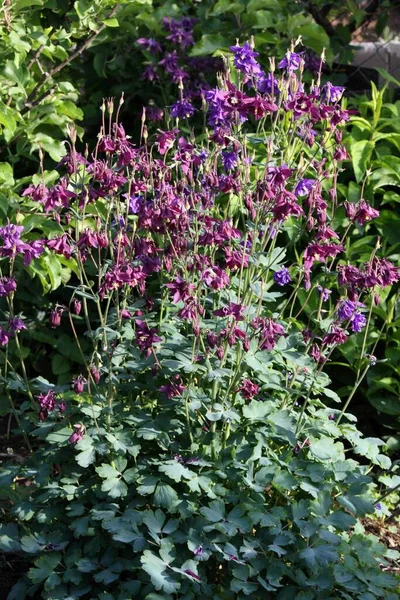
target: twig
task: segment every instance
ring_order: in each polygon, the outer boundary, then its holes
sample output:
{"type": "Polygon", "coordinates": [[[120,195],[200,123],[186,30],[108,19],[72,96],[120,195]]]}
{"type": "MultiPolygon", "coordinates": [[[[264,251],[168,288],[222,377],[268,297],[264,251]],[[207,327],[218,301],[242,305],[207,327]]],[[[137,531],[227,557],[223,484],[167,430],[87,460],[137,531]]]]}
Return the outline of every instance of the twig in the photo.
{"type": "Polygon", "coordinates": [[[41,44],[38,49],[35,53],[32,58],[27,65],[27,69],[29,70],[37,59],[38,59],[45,46],[44,44],[41,44]]]}
{"type": "MultiPolygon", "coordinates": [[[[25,107],[21,110],[21,114],[24,114],[37,105],[37,100],[35,100],[37,94],[39,90],[46,81],[51,78],[67,66],[84,52],[84,51],[92,42],[107,26],[103,23],[92,35],[88,37],[84,43],[78,48],[66,59],[58,65],[51,69],[49,73],[43,74],[33,90],[29,95],[26,102],[25,107]]],[[[108,19],[112,18],[116,13],[120,5],[116,5],[109,14],[107,18],[108,19]]],[[[48,91],[40,96],[40,102],[49,95],[50,91],[48,91]]]]}

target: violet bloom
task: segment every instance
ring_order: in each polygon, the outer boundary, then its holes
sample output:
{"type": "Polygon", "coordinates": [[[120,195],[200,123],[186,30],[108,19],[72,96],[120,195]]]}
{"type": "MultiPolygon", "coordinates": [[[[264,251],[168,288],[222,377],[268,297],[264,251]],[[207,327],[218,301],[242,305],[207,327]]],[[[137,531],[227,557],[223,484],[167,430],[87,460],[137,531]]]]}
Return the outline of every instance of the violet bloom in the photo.
{"type": "Polygon", "coordinates": [[[322,286],[318,286],[317,288],[322,298],[323,303],[324,302],[328,300],[330,295],[332,292],[332,291],[326,288],[322,288],[322,286]]]}
{"type": "Polygon", "coordinates": [[[136,42],[142,49],[151,53],[152,54],[154,54],[158,52],[161,52],[161,47],[160,45],[155,39],[151,38],[140,38],[136,40],[136,42]]]}
{"type": "Polygon", "coordinates": [[[359,333],[364,328],[366,324],[366,320],[365,316],[361,313],[360,312],[356,312],[353,316],[351,320],[351,327],[353,332],[355,333],[359,333]]]}
{"type": "Polygon", "coordinates": [[[140,350],[148,357],[152,354],[153,347],[155,344],[162,341],[160,337],[158,336],[155,328],[150,328],[146,322],[140,320],[136,320],[136,342],[140,350]]]}
{"type": "Polygon", "coordinates": [[[297,196],[305,196],[309,194],[315,182],[315,179],[303,178],[297,184],[294,190],[294,194],[297,196]]]}
{"type": "Polygon", "coordinates": [[[11,331],[15,332],[19,332],[22,330],[26,330],[27,328],[24,322],[20,316],[15,316],[9,320],[8,329],[11,331]]]}
{"type": "Polygon", "coordinates": [[[82,440],[85,432],[85,426],[82,424],[75,424],[74,427],[74,431],[70,437],[69,436],[68,442],[71,444],[75,444],[81,440],[82,440]]]}
{"type": "Polygon", "coordinates": [[[281,267],[283,268],[278,271],[274,272],[273,278],[276,284],[280,286],[284,286],[292,281],[290,274],[287,268],[285,267],[281,267]]]}
{"type": "Polygon", "coordinates": [[[254,58],[260,54],[254,51],[247,41],[243,46],[235,45],[237,46],[231,46],[230,49],[234,55],[234,65],[236,69],[242,72],[249,77],[259,77],[263,74],[259,64],[254,58]]]}
{"type": "Polygon", "coordinates": [[[272,73],[268,73],[266,76],[264,75],[261,76],[257,83],[257,90],[261,93],[271,94],[275,94],[279,93],[278,84],[279,84],[278,80],[274,77],[272,73]]]}
{"type": "Polygon", "coordinates": [[[287,53],[283,59],[279,62],[278,67],[283,69],[287,69],[287,71],[292,72],[298,69],[300,65],[302,54],[300,53],[287,52],[287,53]]]}
{"type": "Polygon", "coordinates": [[[17,288],[17,284],[15,279],[14,278],[6,277],[0,277],[0,297],[6,297],[10,295],[11,293],[15,292],[17,288]]]}
{"type": "Polygon", "coordinates": [[[329,103],[334,103],[338,102],[342,98],[345,88],[340,86],[335,86],[328,81],[322,88],[323,94],[323,98],[329,103]]]}
{"type": "Polygon", "coordinates": [[[227,171],[233,170],[236,167],[237,163],[237,156],[235,152],[231,151],[223,151],[221,154],[223,165],[224,170],[227,171]]]}
{"type": "Polygon", "coordinates": [[[185,99],[176,102],[171,108],[171,116],[174,118],[189,118],[193,116],[195,109],[189,101],[185,99]]]}
{"type": "Polygon", "coordinates": [[[359,303],[354,302],[348,299],[342,301],[337,311],[339,320],[343,321],[344,320],[350,320],[356,310],[356,308],[359,303]]]}

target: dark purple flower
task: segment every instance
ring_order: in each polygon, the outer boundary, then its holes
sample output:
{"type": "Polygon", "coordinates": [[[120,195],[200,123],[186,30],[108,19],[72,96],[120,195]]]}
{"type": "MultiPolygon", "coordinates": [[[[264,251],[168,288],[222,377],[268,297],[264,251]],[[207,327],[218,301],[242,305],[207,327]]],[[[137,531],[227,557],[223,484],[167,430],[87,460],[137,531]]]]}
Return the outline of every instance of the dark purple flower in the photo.
{"type": "Polygon", "coordinates": [[[147,65],[142,74],[141,77],[142,80],[147,80],[151,82],[156,81],[158,78],[157,67],[154,65],[147,65]]]}
{"type": "Polygon", "coordinates": [[[82,424],[75,424],[74,427],[74,431],[70,437],[69,436],[68,442],[71,444],[75,444],[81,440],[82,440],[85,432],[85,426],[82,424]]]}
{"type": "Polygon", "coordinates": [[[257,89],[260,93],[273,94],[279,94],[278,84],[279,84],[278,80],[274,77],[272,73],[268,73],[266,76],[262,75],[257,82],[257,89]]]}
{"type": "Polygon", "coordinates": [[[375,506],[375,509],[380,511],[381,509],[382,511],[382,504],[378,502],[375,506]]]}
{"type": "Polygon", "coordinates": [[[299,68],[302,55],[301,53],[296,53],[288,51],[283,59],[279,62],[278,67],[284,69],[288,70],[289,72],[293,72],[299,68]]]}
{"type": "Polygon", "coordinates": [[[347,340],[347,334],[344,330],[337,326],[332,326],[331,331],[327,334],[326,334],[322,340],[322,346],[331,345],[337,345],[345,343],[347,340]]]}
{"type": "Polygon", "coordinates": [[[169,288],[173,293],[173,301],[175,304],[182,301],[184,302],[190,298],[192,293],[195,289],[195,285],[187,283],[184,279],[179,276],[171,283],[165,284],[165,287],[169,288]]]}
{"type": "Polygon", "coordinates": [[[159,388],[161,392],[165,393],[166,397],[169,399],[176,397],[181,396],[182,392],[186,389],[186,386],[182,384],[182,381],[179,375],[176,375],[171,382],[168,383],[159,388]]]}
{"type": "Polygon", "coordinates": [[[259,393],[259,386],[255,383],[250,380],[251,379],[246,379],[244,380],[243,380],[242,384],[239,390],[242,395],[246,400],[250,400],[256,395],[259,393]]]}
{"type": "Polygon", "coordinates": [[[243,313],[244,313],[246,307],[241,304],[230,302],[229,306],[219,309],[215,310],[213,314],[217,316],[225,317],[229,316],[233,316],[235,321],[243,321],[244,319],[243,313]]]}
{"type": "Polygon", "coordinates": [[[224,170],[227,171],[233,170],[236,167],[237,163],[237,155],[235,152],[231,151],[223,151],[221,154],[224,170]]]}
{"type": "Polygon", "coordinates": [[[209,288],[210,287],[215,290],[224,288],[225,286],[229,284],[230,280],[228,275],[222,268],[218,266],[214,266],[209,268],[204,271],[202,275],[202,279],[206,284],[209,288]]]}
{"type": "Polygon", "coordinates": [[[67,407],[66,401],[65,400],[61,400],[56,403],[56,409],[57,407],[60,412],[60,413],[64,413],[66,411],[67,407]]]}
{"type": "Polygon", "coordinates": [[[280,286],[284,286],[292,281],[288,270],[286,267],[282,267],[280,270],[275,272],[273,276],[275,283],[280,286]]]}
{"type": "Polygon", "coordinates": [[[72,380],[72,386],[74,390],[77,394],[81,394],[84,390],[85,384],[86,384],[86,380],[82,375],[78,375],[78,377],[72,380]]]}
{"type": "Polygon", "coordinates": [[[152,54],[154,54],[158,52],[161,52],[161,47],[160,45],[155,39],[151,38],[140,38],[136,40],[136,42],[140,47],[149,52],[152,54]]]}
{"type": "Polygon", "coordinates": [[[62,254],[67,258],[71,258],[72,249],[68,242],[68,239],[65,233],[61,236],[57,236],[51,240],[47,240],[46,246],[52,250],[53,250],[58,254],[62,254]]]}
{"type": "Polygon", "coordinates": [[[26,330],[27,328],[24,322],[20,316],[15,316],[9,320],[8,327],[9,330],[14,332],[18,332],[22,330],[26,330]]]}
{"type": "Polygon", "coordinates": [[[164,117],[164,110],[156,106],[147,105],[146,110],[146,117],[149,121],[154,122],[162,121],[164,117]]]}
{"type": "Polygon", "coordinates": [[[155,328],[150,328],[146,322],[140,320],[136,320],[136,342],[141,351],[144,352],[148,358],[152,352],[153,346],[163,340],[158,336],[155,328]]]}
{"type": "Polygon", "coordinates": [[[195,109],[189,101],[185,99],[183,99],[176,102],[171,108],[171,116],[174,118],[189,118],[194,115],[195,109]]]}
{"type": "Polygon", "coordinates": [[[253,328],[259,336],[259,346],[260,350],[272,350],[280,336],[285,335],[285,331],[282,325],[281,325],[272,320],[274,319],[260,317],[256,317],[251,324],[253,328]]]}
{"type": "Polygon", "coordinates": [[[0,297],[6,297],[10,295],[11,293],[15,292],[17,288],[17,284],[15,279],[11,277],[12,278],[8,277],[4,276],[6,277],[0,277],[0,297]]]}
{"type": "Polygon", "coordinates": [[[54,410],[56,403],[56,398],[55,394],[53,390],[50,390],[44,394],[42,393],[36,396],[39,404],[40,409],[39,416],[40,421],[44,421],[47,417],[49,412],[51,412],[54,410]]]}

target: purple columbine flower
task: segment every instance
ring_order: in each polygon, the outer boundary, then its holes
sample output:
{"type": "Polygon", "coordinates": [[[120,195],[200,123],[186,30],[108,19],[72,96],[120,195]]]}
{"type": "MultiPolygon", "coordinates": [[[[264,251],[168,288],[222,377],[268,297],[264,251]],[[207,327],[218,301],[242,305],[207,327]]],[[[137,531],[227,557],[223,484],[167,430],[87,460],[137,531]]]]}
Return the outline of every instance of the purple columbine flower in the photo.
{"type": "Polygon", "coordinates": [[[260,54],[254,51],[247,41],[243,46],[238,45],[229,47],[234,55],[234,65],[238,70],[242,72],[249,77],[255,76],[259,78],[263,74],[259,64],[254,58],[260,54]]]}
{"type": "Polygon", "coordinates": [[[81,311],[82,305],[82,304],[78,299],[74,299],[73,306],[73,311],[78,317],[81,311]]]}
{"type": "Polygon", "coordinates": [[[61,318],[64,311],[64,307],[57,307],[53,309],[52,309],[50,313],[50,323],[52,328],[54,328],[58,327],[61,323],[61,318]]]}
{"type": "Polygon", "coordinates": [[[250,400],[256,395],[259,393],[259,386],[255,383],[250,380],[251,379],[246,379],[244,380],[243,380],[242,384],[238,391],[239,391],[246,400],[250,400]]]}
{"type": "Polygon", "coordinates": [[[346,88],[339,86],[335,86],[328,81],[322,88],[324,100],[325,100],[329,103],[336,103],[341,99],[344,92],[346,88]]]}
{"type": "Polygon", "coordinates": [[[285,267],[281,267],[283,268],[278,271],[274,272],[273,278],[276,284],[280,286],[284,286],[292,281],[288,269],[285,267]]]}
{"type": "Polygon", "coordinates": [[[171,108],[171,116],[174,118],[189,118],[193,116],[195,109],[189,101],[185,99],[176,102],[171,108]]]}
{"type": "Polygon", "coordinates": [[[227,171],[233,170],[236,167],[237,163],[237,156],[235,152],[233,151],[223,151],[221,154],[224,170],[227,171]]]}
{"type": "Polygon", "coordinates": [[[337,312],[339,320],[344,321],[342,320],[347,320],[351,319],[354,314],[356,310],[357,306],[358,303],[352,301],[348,299],[347,299],[343,301],[339,307],[337,312]]]}
{"type": "Polygon", "coordinates": [[[260,93],[273,94],[279,94],[278,84],[279,84],[278,80],[274,77],[272,73],[268,73],[267,75],[263,75],[257,82],[257,89],[260,93]]]}
{"type": "Polygon", "coordinates": [[[27,328],[24,322],[20,316],[15,316],[9,320],[8,328],[9,330],[14,332],[18,332],[22,330],[26,330],[27,328]]]}
{"type": "Polygon", "coordinates": [[[9,341],[9,336],[7,332],[0,326],[0,345],[2,346],[6,346],[9,341]]]}
{"type": "Polygon", "coordinates": [[[352,330],[354,333],[358,333],[364,328],[366,324],[366,320],[365,316],[361,313],[360,312],[356,312],[353,316],[351,320],[351,326],[352,330]]]}
{"type": "Polygon", "coordinates": [[[302,55],[301,53],[287,52],[287,53],[283,59],[279,62],[278,67],[283,69],[287,69],[289,72],[293,72],[299,68],[302,55]]]}
{"type": "Polygon", "coordinates": [[[315,181],[314,179],[304,178],[298,182],[298,183],[295,188],[294,193],[296,196],[305,196],[309,194],[315,181]]]}
{"type": "Polygon", "coordinates": [[[328,300],[330,295],[332,292],[332,290],[330,290],[327,288],[323,288],[322,286],[318,286],[317,288],[322,297],[322,301],[324,301],[324,302],[328,300]]]}
{"type": "Polygon", "coordinates": [[[83,438],[85,431],[85,426],[82,424],[75,424],[74,427],[74,431],[70,437],[69,436],[68,442],[71,444],[75,444],[83,438]]]}
{"type": "Polygon", "coordinates": [[[54,410],[56,403],[56,398],[55,394],[53,390],[50,390],[44,394],[42,393],[36,396],[40,407],[39,419],[42,423],[47,417],[49,412],[51,412],[54,410]]]}
{"type": "Polygon", "coordinates": [[[8,296],[13,292],[15,292],[17,288],[17,284],[15,279],[14,278],[6,277],[0,277],[0,297],[4,297],[8,296]]]}
{"type": "Polygon", "coordinates": [[[85,384],[86,384],[86,380],[82,375],[78,375],[77,379],[72,380],[72,386],[74,390],[77,394],[81,394],[84,390],[85,384]]]}
{"type": "Polygon", "coordinates": [[[150,53],[154,54],[161,51],[162,50],[160,45],[155,39],[151,38],[140,38],[136,40],[137,44],[146,51],[150,52],[150,53]]]}

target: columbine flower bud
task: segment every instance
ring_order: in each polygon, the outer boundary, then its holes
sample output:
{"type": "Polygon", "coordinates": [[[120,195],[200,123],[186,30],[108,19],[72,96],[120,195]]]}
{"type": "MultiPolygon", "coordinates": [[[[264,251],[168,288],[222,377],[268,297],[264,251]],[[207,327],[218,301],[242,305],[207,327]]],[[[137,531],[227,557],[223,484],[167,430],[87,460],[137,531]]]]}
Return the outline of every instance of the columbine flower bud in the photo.
{"type": "Polygon", "coordinates": [[[85,426],[82,424],[77,424],[75,425],[74,426],[74,433],[69,437],[68,442],[71,444],[75,444],[83,438],[85,431],[85,426]]]}
{"type": "Polygon", "coordinates": [[[86,379],[81,375],[80,374],[77,378],[72,381],[73,388],[74,390],[77,394],[81,394],[84,390],[85,382],[86,384],[86,379]]]}
{"type": "Polygon", "coordinates": [[[95,367],[93,367],[90,369],[90,373],[95,383],[98,384],[101,378],[101,374],[99,370],[95,367]]]}
{"type": "Polygon", "coordinates": [[[50,323],[52,328],[54,328],[58,327],[61,323],[61,318],[63,313],[65,309],[62,307],[58,306],[50,311],[50,323]]]}
{"type": "Polygon", "coordinates": [[[80,301],[76,299],[75,299],[73,303],[73,311],[78,317],[81,311],[82,305],[80,301]]]}

